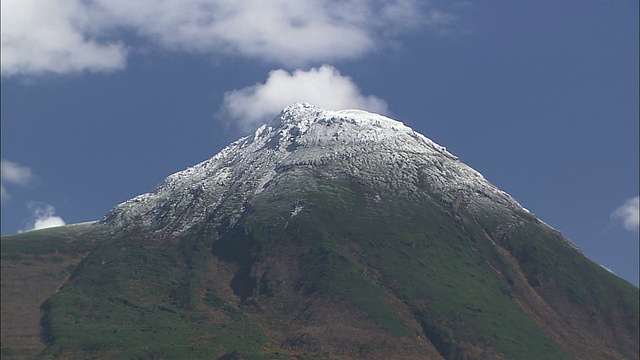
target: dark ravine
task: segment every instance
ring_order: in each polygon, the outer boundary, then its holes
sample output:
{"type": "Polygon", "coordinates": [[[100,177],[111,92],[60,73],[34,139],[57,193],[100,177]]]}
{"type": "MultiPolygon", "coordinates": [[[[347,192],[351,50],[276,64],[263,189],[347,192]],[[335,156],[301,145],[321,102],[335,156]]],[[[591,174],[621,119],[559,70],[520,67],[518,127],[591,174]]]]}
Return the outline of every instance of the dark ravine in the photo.
{"type": "Polygon", "coordinates": [[[274,122],[229,146],[212,159],[167,178],[157,189],[117,206],[99,223],[70,226],[2,237],[3,358],[28,358],[37,351],[44,358],[359,359],[638,359],[639,289],[588,260],[574,245],[444,149],[396,121],[360,111],[329,112],[303,103],[288,107],[274,122]],[[19,278],[36,283],[52,280],[26,276],[38,263],[65,264],[59,279],[59,290],[52,286],[39,309],[33,305],[18,309],[32,317],[42,311],[41,329],[23,329],[25,339],[41,336],[45,343],[20,342],[5,333],[5,308],[17,309],[18,298],[4,296],[20,284],[6,279],[19,278]]]}

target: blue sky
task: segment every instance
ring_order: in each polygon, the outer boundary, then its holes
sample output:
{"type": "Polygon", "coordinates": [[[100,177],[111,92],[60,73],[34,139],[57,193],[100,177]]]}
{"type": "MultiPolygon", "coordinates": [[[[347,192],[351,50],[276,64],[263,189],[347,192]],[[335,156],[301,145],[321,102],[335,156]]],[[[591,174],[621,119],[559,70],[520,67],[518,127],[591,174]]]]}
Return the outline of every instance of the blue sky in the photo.
{"type": "Polygon", "coordinates": [[[166,176],[211,157],[229,143],[276,115],[280,109],[292,102],[306,101],[325,108],[358,108],[385,113],[438,142],[578,245],[588,257],[638,286],[638,1],[421,1],[405,0],[316,1],[132,0],[2,0],[1,154],[2,158],[2,234],[65,223],[74,223],[101,219],[114,205],[153,188],[166,176]]]}

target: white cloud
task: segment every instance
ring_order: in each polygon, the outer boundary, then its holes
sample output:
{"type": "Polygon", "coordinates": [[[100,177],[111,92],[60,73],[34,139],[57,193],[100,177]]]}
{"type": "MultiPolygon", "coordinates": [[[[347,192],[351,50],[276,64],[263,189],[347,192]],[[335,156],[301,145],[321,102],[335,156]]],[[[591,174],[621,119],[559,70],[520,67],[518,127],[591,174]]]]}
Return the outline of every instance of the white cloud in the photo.
{"type": "Polygon", "coordinates": [[[66,224],[64,221],[61,217],[57,216],[47,216],[49,217],[45,217],[37,219],[36,220],[34,226],[34,230],[42,229],[46,228],[62,226],[66,224]]]}
{"type": "Polygon", "coordinates": [[[1,158],[0,163],[0,177],[1,183],[0,187],[1,193],[1,201],[5,202],[10,196],[5,186],[7,183],[24,186],[34,179],[33,171],[29,168],[1,158]]]}
{"type": "MultiPolygon", "coordinates": [[[[26,186],[34,180],[35,176],[33,172],[30,168],[5,159],[1,159],[0,166],[2,184],[0,188],[1,192],[1,197],[3,205],[10,196],[5,186],[7,184],[26,186]]],[[[55,208],[48,204],[36,202],[29,202],[27,205],[32,214],[32,220],[29,227],[23,231],[35,230],[52,227],[65,225],[64,220],[59,216],[55,216],[55,208]]]]}
{"type": "Polygon", "coordinates": [[[620,221],[625,228],[630,231],[638,231],[640,222],[639,201],[639,196],[635,196],[635,197],[628,199],[612,213],[612,218],[620,221]]]}
{"type": "MultiPolygon", "coordinates": [[[[132,2],[128,0],[104,0],[101,4],[112,13],[117,21],[130,25],[141,35],[154,41],[165,48],[203,53],[217,53],[236,54],[288,64],[300,65],[314,59],[327,60],[358,57],[374,48],[373,28],[359,15],[342,3],[330,1],[316,1],[260,0],[238,1],[167,0],[163,1],[152,0],[132,2]]],[[[362,9],[369,12],[376,10],[370,1],[360,2],[362,9]]]]}
{"type": "Polygon", "coordinates": [[[18,164],[4,159],[0,160],[0,167],[1,177],[2,181],[4,181],[16,184],[26,185],[33,177],[33,173],[30,168],[18,164]]]}
{"type": "Polygon", "coordinates": [[[55,208],[49,204],[32,202],[32,203],[27,204],[33,215],[33,219],[30,226],[24,231],[37,230],[47,228],[61,226],[65,225],[65,221],[59,216],[55,216],[55,208]]]}
{"type": "Polygon", "coordinates": [[[285,107],[296,102],[306,102],[328,110],[337,110],[355,108],[384,114],[388,113],[387,104],[384,100],[371,95],[367,96],[363,95],[350,77],[341,75],[339,71],[330,65],[324,65],[318,68],[313,68],[308,71],[296,70],[292,73],[282,70],[275,70],[271,71],[265,83],[260,83],[238,90],[227,92],[224,97],[224,101],[220,116],[224,116],[229,120],[235,122],[238,127],[244,131],[253,129],[262,123],[269,121],[285,107]]]}
{"type": "Polygon", "coordinates": [[[359,0],[355,1],[325,0],[294,1],[288,0],[48,0],[2,0],[2,75],[29,74],[46,72],[63,73],[82,71],[111,71],[125,66],[127,50],[125,42],[132,43],[130,35],[135,34],[145,47],[150,44],[159,48],[213,55],[237,55],[275,62],[291,67],[359,57],[378,49],[398,34],[425,26],[436,28],[448,27],[453,17],[441,11],[429,8],[419,0],[359,0]]]}
{"type": "Polygon", "coordinates": [[[111,71],[125,67],[126,49],[121,43],[104,43],[96,40],[89,30],[92,13],[86,2],[75,0],[2,0],[1,5],[1,53],[2,75],[54,73],[67,73],[81,71],[111,71]]]}

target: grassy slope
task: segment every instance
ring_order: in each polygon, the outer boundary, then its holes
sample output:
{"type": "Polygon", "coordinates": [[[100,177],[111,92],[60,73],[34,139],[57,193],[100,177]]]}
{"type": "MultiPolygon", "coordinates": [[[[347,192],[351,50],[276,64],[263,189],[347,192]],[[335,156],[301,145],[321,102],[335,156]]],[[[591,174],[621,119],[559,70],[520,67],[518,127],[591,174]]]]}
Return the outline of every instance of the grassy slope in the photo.
{"type": "MultiPolygon", "coordinates": [[[[257,354],[269,342],[261,330],[239,310],[220,298],[214,289],[199,286],[191,268],[175,249],[146,246],[134,235],[122,233],[111,234],[103,226],[78,225],[2,237],[3,266],[7,260],[23,262],[32,267],[33,257],[55,263],[66,263],[68,259],[75,259],[76,266],[66,266],[60,278],[56,278],[55,285],[28,308],[21,309],[15,322],[24,322],[24,315],[34,315],[42,326],[31,326],[32,337],[42,337],[48,346],[28,344],[28,348],[9,336],[6,343],[3,330],[3,358],[31,358],[44,349],[40,357],[49,358],[107,357],[116,358],[210,358],[233,352],[257,354]],[[40,320],[39,306],[44,314],[40,320]]],[[[3,311],[16,305],[17,296],[24,288],[24,284],[6,284],[5,279],[25,274],[25,267],[9,269],[6,274],[3,267],[3,311]],[[4,291],[5,285],[11,287],[8,293],[4,291]]],[[[49,274],[39,274],[33,281],[40,285],[44,284],[49,274]]],[[[5,321],[3,312],[3,329],[11,330],[15,328],[5,321]]]]}
{"type": "Polygon", "coordinates": [[[505,223],[486,214],[473,214],[464,208],[454,209],[414,193],[410,201],[384,201],[374,196],[380,189],[367,188],[356,181],[315,179],[300,175],[275,186],[289,191],[267,192],[255,202],[254,225],[245,231],[264,242],[262,248],[271,249],[273,244],[269,239],[278,237],[279,230],[266,235],[264,229],[288,229],[287,234],[297,234],[290,242],[310,243],[310,251],[304,255],[304,262],[319,265],[307,269],[307,281],[316,282],[316,290],[349,299],[367,310],[371,318],[397,337],[407,333],[398,317],[388,316],[391,311],[381,289],[404,302],[422,325],[424,333],[445,357],[454,358],[472,354],[482,357],[483,348],[508,357],[538,359],[545,356],[549,358],[638,358],[638,289],[594,264],[573,248],[559,233],[548,228],[528,213],[515,213],[517,226],[498,228],[505,223]],[[302,205],[303,209],[295,218],[291,216],[292,210],[302,205]],[[304,189],[296,185],[304,182],[304,189]]]}
{"type": "Polygon", "coordinates": [[[318,250],[304,260],[309,263],[317,263],[318,283],[319,291],[348,298],[367,310],[371,318],[393,334],[400,336],[408,332],[385,302],[383,289],[390,291],[410,307],[412,314],[422,325],[423,332],[446,358],[455,358],[475,347],[492,349],[509,357],[526,358],[540,358],[542,348],[548,358],[558,359],[566,356],[560,347],[527,317],[511,299],[508,288],[495,273],[492,266],[500,266],[500,256],[482,236],[478,229],[470,229],[461,222],[452,221],[452,214],[429,200],[400,202],[376,201],[358,193],[354,184],[339,181],[316,184],[323,191],[298,194],[280,199],[267,198],[265,203],[257,202],[257,216],[264,222],[271,222],[278,228],[288,221],[288,227],[300,235],[296,241],[311,241],[318,250]],[[307,210],[292,218],[288,216],[301,197],[305,199],[307,210]],[[360,265],[348,262],[348,248],[360,249],[350,254],[357,258],[360,265]],[[365,270],[377,274],[375,279],[368,277],[365,270]]]}
{"type": "Polygon", "coordinates": [[[564,319],[570,326],[578,329],[586,328],[582,335],[582,346],[592,353],[599,353],[599,357],[637,359],[639,355],[638,339],[639,335],[638,323],[639,315],[639,289],[605,270],[573,249],[559,233],[549,230],[541,230],[531,222],[525,222],[525,225],[510,233],[503,236],[501,242],[519,262],[529,284],[559,313],[563,314],[564,319]],[[603,348],[609,349],[603,352],[603,348]]]}
{"type": "Polygon", "coordinates": [[[45,353],[46,357],[54,357],[78,352],[116,358],[208,358],[221,356],[231,351],[238,351],[256,354],[269,342],[258,326],[232,305],[219,298],[215,291],[203,287],[188,260],[172,247],[162,248],[146,245],[145,241],[133,234],[119,233],[110,242],[92,252],[78,267],[65,286],[44,304],[47,341],[51,344],[45,353]],[[209,307],[214,307],[216,311],[210,311],[209,307]]]}

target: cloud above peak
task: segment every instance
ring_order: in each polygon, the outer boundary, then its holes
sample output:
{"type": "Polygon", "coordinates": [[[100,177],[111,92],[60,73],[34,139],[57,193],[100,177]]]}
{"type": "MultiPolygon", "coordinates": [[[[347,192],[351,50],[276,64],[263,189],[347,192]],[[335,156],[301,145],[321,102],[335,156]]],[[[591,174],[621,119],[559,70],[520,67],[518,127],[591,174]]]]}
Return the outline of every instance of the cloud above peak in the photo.
{"type": "Polygon", "coordinates": [[[127,55],[135,37],[137,42],[160,49],[200,54],[241,56],[274,62],[289,68],[345,59],[355,59],[378,49],[398,34],[423,27],[442,28],[450,25],[453,17],[441,11],[429,8],[422,2],[415,0],[364,0],[354,1],[324,0],[302,1],[276,0],[88,0],[2,0],[2,75],[53,73],[69,73],[85,71],[113,71],[125,67],[127,55]]]}
{"type": "Polygon", "coordinates": [[[236,127],[243,131],[249,131],[270,120],[280,112],[284,107],[297,102],[307,102],[328,110],[339,110],[351,108],[355,108],[383,114],[388,114],[387,102],[372,95],[363,95],[357,86],[350,77],[342,75],[337,69],[329,65],[323,65],[317,68],[312,68],[308,71],[296,70],[290,73],[281,69],[271,71],[266,81],[238,90],[227,92],[224,97],[224,104],[218,116],[232,122],[236,127]]]}

